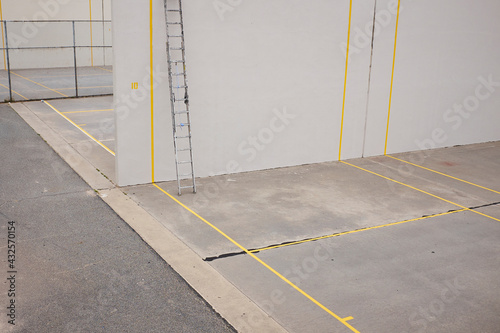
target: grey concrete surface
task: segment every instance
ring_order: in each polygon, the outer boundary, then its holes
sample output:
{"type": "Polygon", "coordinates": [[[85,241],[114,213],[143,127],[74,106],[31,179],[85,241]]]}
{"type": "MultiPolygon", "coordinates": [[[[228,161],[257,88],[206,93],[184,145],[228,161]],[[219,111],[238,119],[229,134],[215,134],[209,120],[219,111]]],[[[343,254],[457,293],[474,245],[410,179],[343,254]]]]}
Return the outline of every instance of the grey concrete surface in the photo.
{"type": "Polygon", "coordinates": [[[2,306],[0,325],[0,332],[214,332],[235,332],[228,324],[120,218],[112,211],[80,177],[7,105],[0,105],[0,218],[3,289],[7,286],[5,278],[7,270],[7,221],[16,221],[16,326],[8,325],[6,316],[7,294],[2,292],[0,298],[2,306]]]}
{"type": "MultiPolygon", "coordinates": [[[[107,111],[113,109],[113,100],[112,96],[105,96],[91,98],[54,100],[48,101],[51,105],[96,139],[113,151],[115,147],[114,140],[114,117],[112,111],[107,111]]],[[[65,140],[86,159],[88,160],[108,178],[113,181],[115,178],[115,162],[113,156],[107,151],[101,147],[95,144],[95,142],[43,102],[37,101],[24,103],[32,112],[50,127],[62,135],[65,140]]]]}
{"type": "MultiPolygon", "coordinates": [[[[17,101],[71,97],[76,97],[75,82],[75,71],[73,67],[65,68],[42,68],[11,70],[11,76],[12,98],[17,101]]],[[[102,67],[96,66],[94,67],[77,67],[78,83],[78,96],[82,97],[85,96],[108,95],[113,94],[113,83],[112,70],[111,66],[102,67]]],[[[9,98],[9,88],[8,75],[6,70],[0,70],[0,98],[2,101],[9,98]]]]}
{"type": "MultiPolygon", "coordinates": [[[[210,226],[152,185],[117,188],[203,258],[208,258],[211,266],[290,332],[460,332],[497,332],[499,326],[500,296],[498,290],[499,271],[500,203],[500,143],[494,142],[481,144],[401,154],[395,156],[488,188],[492,191],[469,184],[383,156],[363,159],[347,160],[351,165],[335,162],[199,179],[198,194],[176,195],[176,184],[172,182],[157,184],[215,227],[210,226]],[[284,246],[255,253],[270,267],[264,266],[249,255],[237,254],[242,251],[221,232],[248,249],[280,244],[284,246]],[[341,318],[354,317],[347,322],[353,326],[352,330],[280,278],[273,270],[287,278],[305,293],[341,318]],[[283,243],[334,234],[340,232],[352,233],[289,246],[283,243]],[[487,214],[489,218],[470,211],[455,212],[463,206],[487,214]],[[425,217],[425,218],[395,225],[386,224],[425,217]],[[410,186],[396,183],[383,177],[387,177],[410,186]]],[[[74,129],[53,118],[44,105],[25,103],[35,114],[75,145],[81,138],[74,129]]],[[[237,324],[247,332],[258,332],[259,319],[249,316],[237,324]]],[[[94,166],[104,161],[95,144],[87,153],[80,151],[94,166]]],[[[91,117],[95,122],[107,116],[95,112],[91,117]]]]}
{"type": "MultiPolygon", "coordinates": [[[[460,208],[452,204],[341,163],[326,163],[313,165],[285,168],[201,179],[197,195],[186,194],[181,197],[181,201],[208,220],[213,222],[247,248],[256,248],[362,228],[440,213],[460,208]]],[[[192,231],[192,225],[197,223],[195,217],[188,214],[182,214],[181,209],[175,207],[175,203],[161,206],[162,193],[149,186],[136,186],[124,189],[159,219],[165,221],[167,227],[179,232],[195,248],[204,247],[198,250],[201,256],[210,257],[237,250],[234,245],[218,237],[209,237],[210,246],[206,247],[208,229],[204,226],[192,231]]],[[[392,169],[372,162],[380,159],[391,162],[388,157],[361,160],[357,159],[349,162],[365,167],[369,166],[371,170],[414,185],[420,185],[423,189],[469,206],[487,204],[500,195],[486,193],[484,200],[463,191],[459,192],[448,184],[432,181],[432,173],[428,180],[415,174],[402,176],[390,173],[392,169]]],[[[170,193],[175,193],[175,183],[163,183],[159,185],[170,193]]]]}
{"type": "MultiPolygon", "coordinates": [[[[361,332],[497,332],[500,321],[498,314],[500,310],[500,291],[496,286],[500,273],[499,223],[469,212],[461,212],[388,228],[361,232],[274,250],[268,250],[258,254],[260,258],[293,281],[324,305],[342,317],[353,316],[350,324],[361,332]]],[[[265,269],[261,268],[251,259],[243,255],[213,261],[213,265],[239,286],[262,306],[270,311],[292,332],[303,332],[314,327],[314,332],[350,332],[339,322],[283,284],[265,269]],[[242,274],[250,266],[253,274],[242,274]]]]}

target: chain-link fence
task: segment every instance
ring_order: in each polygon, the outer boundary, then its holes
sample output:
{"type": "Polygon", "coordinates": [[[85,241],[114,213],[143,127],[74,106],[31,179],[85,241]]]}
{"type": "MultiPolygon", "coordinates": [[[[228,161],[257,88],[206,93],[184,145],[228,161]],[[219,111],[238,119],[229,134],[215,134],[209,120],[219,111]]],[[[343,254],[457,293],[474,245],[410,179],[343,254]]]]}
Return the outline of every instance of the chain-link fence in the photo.
{"type": "Polygon", "coordinates": [[[1,21],[2,41],[0,59],[0,101],[18,101],[87,96],[108,95],[113,93],[111,30],[111,21],[101,20],[54,20],[32,21],[1,21]]]}

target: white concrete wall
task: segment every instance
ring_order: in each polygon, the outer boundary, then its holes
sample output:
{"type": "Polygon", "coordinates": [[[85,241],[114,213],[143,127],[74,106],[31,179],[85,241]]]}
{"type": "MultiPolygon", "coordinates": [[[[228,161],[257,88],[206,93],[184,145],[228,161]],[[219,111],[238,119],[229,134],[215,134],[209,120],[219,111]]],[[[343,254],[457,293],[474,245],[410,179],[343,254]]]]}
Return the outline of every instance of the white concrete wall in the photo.
{"type": "MultiPolygon", "coordinates": [[[[500,85],[500,21],[496,17],[500,10],[500,2],[493,0],[468,1],[464,0],[433,1],[429,0],[402,0],[399,23],[389,135],[387,153],[391,153],[482,142],[500,140],[500,85]],[[489,78],[498,83],[492,87],[481,84],[489,78]]],[[[383,154],[387,117],[394,36],[394,26],[383,27],[375,40],[368,117],[367,140],[365,156],[383,154]]],[[[384,6],[388,1],[377,0],[378,5],[384,6]]]]}
{"type": "MultiPolygon", "coordinates": [[[[2,16],[4,20],[88,20],[111,20],[111,0],[3,0],[1,4],[2,16]]],[[[60,46],[73,46],[72,24],[67,22],[55,23],[46,22],[34,23],[8,23],[8,39],[9,47],[60,46]]],[[[56,49],[50,50],[11,50],[11,69],[28,68],[44,68],[73,66],[73,50],[56,49]]],[[[76,44],[88,46],[111,45],[111,23],[92,23],[92,35],[90,23],[75,23],[76,44]]],[[[78,49],[77,56],[77,66],[84,66],[96,65],[100,66],[112,64],[112,51],[108,49],[94,49],[91,56],[90,48],[78,49]]],[[[0,67],[5,68],[3,55],[0,59],[0,67]]]]}
{"type": "MultiPolygon", "coordinates": [[[[339,152],[349,1],[312,0],[308,1],[273,0],[227,1],[183,0],[194,155],[197,176],[204,176],[337,160],[339,152]]],[[[500,139],[498,131],[500,92],[481,88],[484,97],[469,117],[445,111],[473,94],[482,79],[500,80],[498,33],[500,22],[494,18],[500,6],[495,0],[482,0],[477,2],[449,0],[435,1],[402,0],[400,16],[388,145],[388,153],[500,139]]],[[[175,179],[170,113],[166,75],[165,28],[162,0],[153,0],[153,64],[155,82],[152,99],[146,83],[150,78],[149,1],[115,0],[113,4],[115,67],[115,95],[117,107],[117,171],[119,185],[149,182],[153,179],[151,146],[154,142],[155,181],[175,179]],[[153,108],[154,135],[151,134],[151,104],[153,108]],[[139,82],[140,90],[131,90],[131,82],[139,82]]],[[[393,54],[397,0],[376,0],[375,37],[371,48],[375,0],[352,1],[351,34],[341,159],[383,154],[384,150],[393,54]]]]}

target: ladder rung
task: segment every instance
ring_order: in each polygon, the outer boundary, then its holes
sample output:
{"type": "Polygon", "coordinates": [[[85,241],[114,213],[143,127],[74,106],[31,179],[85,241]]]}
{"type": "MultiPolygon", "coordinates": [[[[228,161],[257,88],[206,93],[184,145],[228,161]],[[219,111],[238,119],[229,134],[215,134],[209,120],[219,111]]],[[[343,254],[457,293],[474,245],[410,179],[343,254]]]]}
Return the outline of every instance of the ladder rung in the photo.
{"type": "Polygon", "coordinates": [[[186,136],[177,136],[174,138],[178,139],[182,139],[189,138],[192,136],[188,135],[186,136]]]}
{"type": "Polygon", "coordinates": [[[181,149],[177,149],[177,151],[191,151],[191,148],[183,148],[181,149]]]}
{"type": "Polygon", "coordinates": [[[181,38],[184,36],[180,35],[167,35],[167,37],[177,38],[181,38]]]}
{"type": "Polygon", "coordinates": [[[183,123],[184,124],[175,125],[178,127],[190,126],[190,125],[188,122],[187,124],[183,123]]]}
{"type": "Polygon", "coordinates": [[[179,89],[183,89],[188,87],[184,85],[185,86],[177,86],[173,88],[179,89]]]}
{"type": "Polygon", "coordinates": [[[180,22],[167,22],[167,24],[175,25],[179,25],[182,23],[180,22]]]}
{"type": "Polygon", "coordinates": [[[180,47],[171,47],[170,50],[184,50],[184,48],[180,47]]]}
{"type": "Polygon", "coordinates": [[[175,60],[173,61],[168,61],[171,63],[184,63],[184,60],[175,60]]]}
{"type": "Polygon", "coordinates": [[[184,76],[185,73],[183,72],[179,72],[181,73],[173,73],[172,76],[184,76]]]}
{"type": "Polygon", "coordinates": [[[182,111],[174,112],[174,114],[185,114],[190,112],[186,110],[185,110],[182,111]]]}
{"type": "Polygon", "coordinates": [[[178,9],[167,9],[168,12],[180,12],[180,10],[178,9]]]}
{"type": "Polygon", "coordinates": [[[181,189],[194,188],[194,185],[190,185],[192,186],[184,186],[178,187],[181,189]]]}
{"type": "Polygon", "coordinates": [[[186,98],[182,98],[184,99],[176,99],[173,101],[177,102],[185,101],[189,100],[186,98]]]}
{"type": "Polygon", "coordinates": [[[190,161],[180,161],[176,163],[180,164],[189,164],[193,162],[190,161]]]}

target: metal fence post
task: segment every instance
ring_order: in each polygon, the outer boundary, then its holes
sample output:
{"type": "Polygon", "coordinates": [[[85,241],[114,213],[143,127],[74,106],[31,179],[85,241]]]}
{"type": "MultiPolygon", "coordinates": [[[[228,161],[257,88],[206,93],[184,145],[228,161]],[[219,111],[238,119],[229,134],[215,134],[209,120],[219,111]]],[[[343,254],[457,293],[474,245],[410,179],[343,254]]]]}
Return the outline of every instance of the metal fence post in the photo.
{"type": "Polygon", "coordinates": [[[9,49],[8,42],[7,23],[8,22],[4,21],[5,41],[6,50],[7,68],[8,77],[9,91],[9,95],[10,101],[13,101],[12,92],[12,86],[11,79],[10,66],[9,49]]]}
{"type": "Polygon", "coordinates": [[[73,45],[74,55],[74,59],[75,85],[76,97],[79,97],[78,90],[78,82],[77,67],[77,63],[76,46],[75,21],[72,21],[73,35],[73,45]]]}

